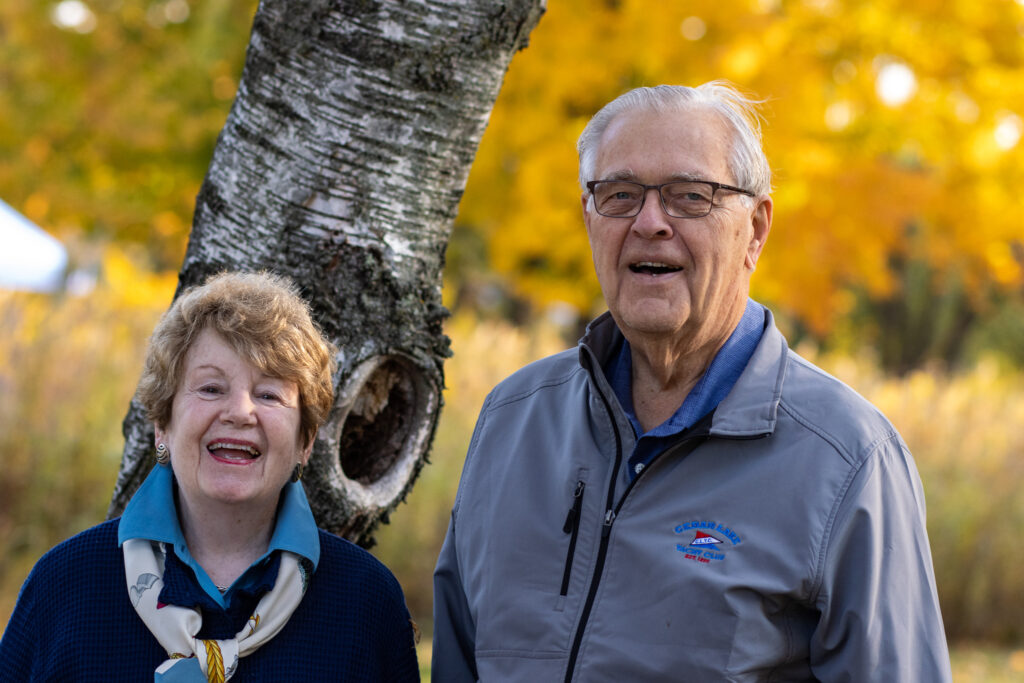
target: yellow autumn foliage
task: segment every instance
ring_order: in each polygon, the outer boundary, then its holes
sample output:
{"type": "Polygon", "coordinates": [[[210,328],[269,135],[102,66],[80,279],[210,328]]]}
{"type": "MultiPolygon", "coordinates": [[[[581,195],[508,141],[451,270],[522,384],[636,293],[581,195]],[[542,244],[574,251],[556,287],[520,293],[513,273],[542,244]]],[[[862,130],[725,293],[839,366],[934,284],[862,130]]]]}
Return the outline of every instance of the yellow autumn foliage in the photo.
{"type": "Polygon", "coordinates": [[[565,0],[550,4],[527,48],[513,61],[474,165],[456,229],[483,235],[489,261],[513,292],[541,306],[565,301],[585,314],[600,304],[580,216],[574,142],[590,114],[628,88],[665,82],[694,85],[714,78],[726,78],[764,102],[766,148],[775,173],[775,223],[753,292],[821,337],[829,333],[852,306],[851,291],[878,302],[902,296],[902,264],[920,260],[931,268],[933,290],[955,276],[979,310],[992,292],[1020,296],[1024,282],[1024,195],[1018,191],[1024,181],[1024,5],[1013,0],[943,3],[931,1],[752,0],[730,3],[655,3],[627,0],[595,3],[565,0]]]}
{"type": "MultiPolygon", "coordinates": [[[[1019,0],[740,0],[728,3],[559,0],[551,3],[525,50],[514,57],[471,173],[449,252],[447,303],[480,302],[463,294],[501,288],[541,308],[560,303],[586,317],[602,306],[580,217],[574,144],[587,119],[605,102],[631,87],[664,82],[694,84],[722,77],[764,101],[766,148],[776,174],[775,226],[754,284],[754,295],[819,340],[837,334],[854,345],[913,335],[880,319],[879,310],[924,295],[947,298],[941,315],[967,323],[988,321],[998,310],[1024,310],[1024,196],[1018,190],[1024,183],[1024,7],[1019,0]],[[922,263],[926,277],[909,283],[907,273],[922,263]]],[[[183,253],[196,193],[237,83],[255,0],[202,1],[85,0],[88,28],[60,27],[54,18],[58,3],[10,0],[0,3],[0,63],[6,64],[0,98],[0,197],[63,240],[95,238],[139,245],[160,268],[174,269],[183,253]]],[[[945,337],[933,344],[932,357],[956,358],[963,341],[942,331],[943,322],[914,320],[914,326],[945,337]]],[[[921,364],[922,343],[908,338],[906,354],[896,350],[882,362],[901,370],[921,364]]],[[[910,318],[929,308],[919,301],[910,318]]]]}

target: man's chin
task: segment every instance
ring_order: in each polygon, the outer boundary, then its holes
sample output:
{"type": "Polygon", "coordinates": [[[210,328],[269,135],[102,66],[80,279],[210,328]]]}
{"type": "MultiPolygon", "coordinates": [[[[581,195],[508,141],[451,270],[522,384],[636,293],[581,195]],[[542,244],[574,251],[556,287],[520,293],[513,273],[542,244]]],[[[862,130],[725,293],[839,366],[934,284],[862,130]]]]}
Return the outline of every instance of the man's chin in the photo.
{"type": "Polygon", "coordinates": [[[673,337],[683,334],[683,329],[688,319],[688,307],[671,307],[659,301],[660,306],[639,306],[623,311],[618,315],[612,314],[621,330],[628,340],[633,336],[662,338],[660,337],[673,337]]]}

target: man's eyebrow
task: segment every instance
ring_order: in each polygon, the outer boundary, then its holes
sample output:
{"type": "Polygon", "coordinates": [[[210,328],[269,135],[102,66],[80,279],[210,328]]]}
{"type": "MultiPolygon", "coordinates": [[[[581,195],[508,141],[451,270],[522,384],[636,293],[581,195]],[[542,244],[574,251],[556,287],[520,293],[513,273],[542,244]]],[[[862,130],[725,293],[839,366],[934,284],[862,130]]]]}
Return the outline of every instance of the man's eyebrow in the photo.
{"type": "Polygon", "coordinates": [[[601,180],[622,181],[635,181],[637,175],[630,169],[624,169],[612,172],[604,176],[601,180]]]}
{"type": "Polygon", "coordinates": [[[667,181],[706,181],[705,177],[699,174],[691,173],[678,173],[670,175],[667,181]]]}

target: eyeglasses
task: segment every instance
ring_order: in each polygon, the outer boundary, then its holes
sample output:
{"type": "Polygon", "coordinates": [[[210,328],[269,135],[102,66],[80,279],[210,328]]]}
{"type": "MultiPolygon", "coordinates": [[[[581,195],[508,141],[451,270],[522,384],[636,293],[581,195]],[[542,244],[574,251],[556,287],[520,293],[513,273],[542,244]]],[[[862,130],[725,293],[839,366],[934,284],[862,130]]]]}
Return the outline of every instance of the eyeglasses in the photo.
{"type": "Polygon", "coordinates": [[[680,218],[700,218],[708,215],[714,206],[715,191],[724,190],[753,197],[756,194],[740,188],[711,181],[674,181],[657,185],[646,185],[636,182],[612,180],[597,180],[588,182],[586,186],[594,198],[595,209],[601,216],[620,218],[631,218],[639,214],[644,205],[648,190],[658,190],[663,210],[671,217],[680,218]]]}

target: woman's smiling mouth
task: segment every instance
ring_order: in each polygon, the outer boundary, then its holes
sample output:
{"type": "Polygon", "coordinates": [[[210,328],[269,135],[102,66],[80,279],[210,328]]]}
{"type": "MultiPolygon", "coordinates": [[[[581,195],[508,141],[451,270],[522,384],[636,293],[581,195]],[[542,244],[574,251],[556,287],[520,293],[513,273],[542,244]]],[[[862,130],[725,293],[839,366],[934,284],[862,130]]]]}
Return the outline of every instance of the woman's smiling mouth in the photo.
{"type": "Polygon", "coordinates": [[[246,443],[227,440],[217,440],[210,443],[207,447],[208,452],[218,461],[230,464],[246,464],[254,460],[262,455],[260,451],[253,445],[246,443]]]}

